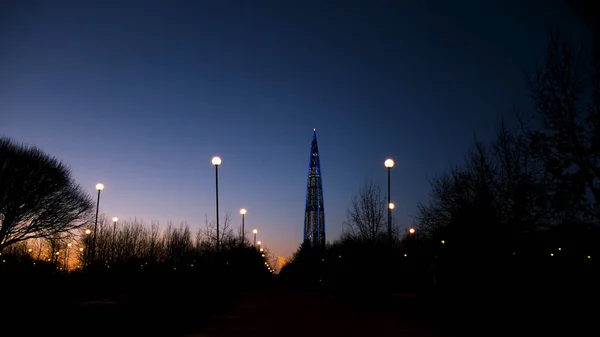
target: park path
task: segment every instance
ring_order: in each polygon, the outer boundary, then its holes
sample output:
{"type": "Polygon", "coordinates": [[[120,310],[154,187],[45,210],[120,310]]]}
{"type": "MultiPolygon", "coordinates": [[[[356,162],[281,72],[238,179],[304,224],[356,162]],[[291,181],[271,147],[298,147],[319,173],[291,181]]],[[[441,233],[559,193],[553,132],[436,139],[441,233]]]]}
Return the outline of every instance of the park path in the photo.
{"type": "Polygon", "coordinates": [[[314,293],[305,293],[289,291],[275,290],[277,291],[249,293],[244,294],[231,309],[219,316],[215,316],[201,332],[187,335],[187,337],[248,336],[329,336],[412,336],[416,337],[435,336],[442,336],[426,328],[414,325],[402,318],[399,312],[377,312],[351,308],[342,304],[337,300],[314,293]],[[319,327],[313,322],[320,322],[319,327]]]}

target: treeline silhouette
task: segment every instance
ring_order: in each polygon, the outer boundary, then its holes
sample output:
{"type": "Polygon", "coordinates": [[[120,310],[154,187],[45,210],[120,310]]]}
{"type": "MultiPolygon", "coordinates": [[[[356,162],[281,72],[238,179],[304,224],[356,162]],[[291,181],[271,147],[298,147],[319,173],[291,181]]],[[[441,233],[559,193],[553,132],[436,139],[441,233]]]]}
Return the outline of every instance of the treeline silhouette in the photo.
{"type": "Polygon", "coordinates": [[[599,48],[576,50],[554,33],[549,42],[544,65],[527,77],[534,109],[533,114],[521,114],[519,123],[509,128],[503,121],[491,142],[476,141],[463,162],[432,181],[429,201],[418,205],[414,234],[396,229],[392,244],[386,238],[386,202],[380,188],[369,179],[352,201],[342,238],[322,249],[302,245],[280,277],[298,286],[325,289],[354,303],[375,298],[423,298],[406,307],[408,314],[433,317],[448,324],[460,322],[459,317],[467,315],[480,324],[496,328],[526,324],[535,329],[553,329],[561,322],[570,322],[571,334],[580,324],[592,322],[591,313],[584,304],[598,300],[600,245],[600,60],[599,48]]]}
{"type": "Polygon", "coordinates": [[[5,247],[1,256],[3,260],[0,271],[4,287],[12,290],[5,298],[7,317],[31,309],[45,313],[38,320],[46,322],[38,326],[43,331],[55,331],[54,321],[64,316],[71,328],[77,326],[77,330],[65,332],[75,334],[84,329],[86,335],[113,333],[160,333],[175,335],[199,328],[203,321],[225,309],[242,291],[259,291],[267,288],[272,283],[272,275],[264,266],[269,257],[268,252],[260,253],[237,233],[230,229],[228,216],[222,226],[220,251],[216,251],[216,233],[214,223],[205,222],[205,227],[194,233],[185,222],[178,227],[168,224],[161,230],[158,223],[146,224],[139,220],[125,221],[115,224],[102,214],[99,218],[95,257],[91,256],[92,234],[86,234],[87,226],[65,235],[21,242],[5,247]]]}

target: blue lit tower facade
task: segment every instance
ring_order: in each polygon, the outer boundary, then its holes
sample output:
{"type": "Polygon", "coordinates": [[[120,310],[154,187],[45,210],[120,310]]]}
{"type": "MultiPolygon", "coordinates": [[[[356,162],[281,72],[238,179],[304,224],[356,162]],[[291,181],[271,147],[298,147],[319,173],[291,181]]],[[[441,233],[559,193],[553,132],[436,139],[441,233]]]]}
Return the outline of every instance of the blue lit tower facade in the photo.
{"type": "Polygon", "coordinates": [[[325,247],[326,240],[325,233],[325,222],[323,197],[322,180],[320,168],[320,163],[318,147],[317,143],[316,130],[314,130],[312,139],[309,163],[305,213],[304,234],[304,242],[313,246],[325,247]]]}

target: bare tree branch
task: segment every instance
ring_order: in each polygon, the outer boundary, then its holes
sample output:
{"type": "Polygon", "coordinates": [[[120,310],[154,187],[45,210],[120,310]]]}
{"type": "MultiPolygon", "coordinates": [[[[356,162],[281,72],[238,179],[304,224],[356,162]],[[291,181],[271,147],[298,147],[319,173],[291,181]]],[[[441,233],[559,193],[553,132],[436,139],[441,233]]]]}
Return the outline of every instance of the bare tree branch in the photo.
{"type": "Polygon", "coordinates": [[[14,243],[35,238],[46,238],[78,228],[85,224],[81,221],[89,214],[93,205],[89,196],[72,180],[70,170],[56,159],[47,155],[37,148],[18,144],[7,138],[0,138],[0,212],[2,220],[0,230],[0,249],[14,243]]]}

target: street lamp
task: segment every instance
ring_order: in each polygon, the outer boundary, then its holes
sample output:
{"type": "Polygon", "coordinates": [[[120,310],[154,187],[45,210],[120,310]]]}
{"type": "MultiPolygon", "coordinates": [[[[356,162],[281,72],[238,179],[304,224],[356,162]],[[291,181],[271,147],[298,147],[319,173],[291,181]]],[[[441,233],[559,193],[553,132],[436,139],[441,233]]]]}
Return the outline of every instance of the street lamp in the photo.
{"type": "Polygon", "coordinates": [[[221,166],[221,158],[217,157],[213,157],[212,159],[212,163],[215,167],[216,189],[216,243],[217,251],[221,250],[220,249],[219,240],[219,217],[218,196],[218,168],[220,164],[221,166]]]}
{"type": "Polygon", "coordinates": [[[394,165],[394,161],[391,159],[387,159],[384,163],[385,166],[388,170],[388,189],[387,193],[388,199],[388,205],[392,207],[388,207],[388,238],[391,244],[392,238],[392,213],[393,206],[391,204],[390,180],[391,176],[391,169],[394,165]]]}
{"type": "Polygon", "coordinates": [[[98,191],[97,198],[97,204],[95,218],[93,242],[92,254],[92,258],[96,257],[95,256],[96,248],[96,234],[97,230],[98,214],[99,210],[100,194],[103,189],[104,189],[104,185],[102,183],[98,183],[96,186],[96,190],[98,191]]]}
{"type": "Polygon", "coordinates": [[[112,218],[113,224],[113,233],[116,233],[116,227],[117,223],[119,220],[119,218],[118,217],[114,217],[112,218]]]}
{"type": "Polygon", "coordinates": [[[388,207],[390,210],[394,210],[395,206],[394,203],[390,203],[389,202],[388,207]]]}
{"type": "Polygon", "coordinates": [[[245,215],[247,212],[248,211],[244,208],[243,207],[240,211],[240,213],[242,216],[242,244],[244,244],[245,238],[245,215]]]}
{"type": "Polygon", "coordinates": [[[263,243],[260,241],[261,240],[257,241],[257,245],[259,246],[263,243]]]}
{"type": "Polygon", "coordinates": [[[71,245],[73,244],[69,243],[67,244],[67,248],[65,256],[65,271],[68,271],[68,261],[70,249],[73,246],[71,245]]]}
{"type": "Polygon", "coordinates": [[[410,228],[409,231],[410,234],[413,234],[417,231],[413,228],[410,228]]]}
{"type": "Polygon", "coordinates": [[[111,261],[114,261],[114,257],[116,248],[116,231],[117,223],[119,220],[119,218],[118,217],[114,217],[112,218],[113,224],[113,235],[112,239],[111,256],[111,261]]]}
{"type": "Polygon", "coordinates": [[[258,231],[257,229],[254,229],[253,232],[254,237],[253,246],[254,248],[256,245],[256,238],[258,231]]]}

